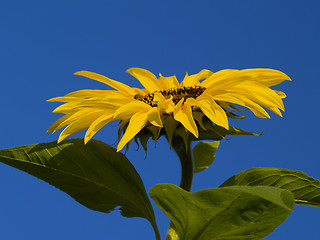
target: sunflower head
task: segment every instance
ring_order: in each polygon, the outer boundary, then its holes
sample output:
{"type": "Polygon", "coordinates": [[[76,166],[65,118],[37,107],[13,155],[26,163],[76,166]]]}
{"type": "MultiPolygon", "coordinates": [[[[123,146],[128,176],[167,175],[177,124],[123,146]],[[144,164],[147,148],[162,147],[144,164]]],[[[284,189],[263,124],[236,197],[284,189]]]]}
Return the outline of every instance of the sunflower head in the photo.
{"type": "Polygon", "coordinates": [[[110,122],[120,121],[117,145],[118,152],[126,145],[128,147],[132,139],[139,141],[145,150],[149,137],[157,141],[161,135],[165,135],[171,145],[173,137],[178,136],[184,141],[207,139],[218,140],[227,135],[237,132],[236,128],[229,127],[228,117],[239,119],[244,118],[235,112],[242,111],[238,105],[249,109],[259,118],[270,118],[265,108],[281,116],[281,110],[285,111],[282,99],[287,96],[282,92],[269,88],[291,78],[279,71],[271,69],[250,69],[240,70],[228,69],[219,71],[215,73],[205,69],[194,75],[186,75],[180,84],[175,76],[165,77],[161,75],[157,78],[153,73],[141,68],[130,68],[127,72],[137,78],[143,86],[143,89],[133,88],[99,74],[86,71],[75,72],[75,75],[84,76],[99,81],[108,85],[115,90],[82,90],[70,93],[62,97],[53,98],[47,101],[65,102],[53,111],[54,112],[66,114],[52,124],[48,130],[54,132],[61,128],[64,128],[59,137],[58,142],[82,130],[87,129],[84,140],[85,144],[104,126],[110,122]]]}

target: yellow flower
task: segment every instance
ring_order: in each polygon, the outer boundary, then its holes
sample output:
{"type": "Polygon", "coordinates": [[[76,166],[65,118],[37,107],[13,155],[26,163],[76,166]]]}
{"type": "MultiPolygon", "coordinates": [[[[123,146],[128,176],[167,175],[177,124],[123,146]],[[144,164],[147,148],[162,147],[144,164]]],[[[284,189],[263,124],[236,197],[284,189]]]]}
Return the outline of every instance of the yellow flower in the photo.
{"type": "Polygon", "coordinates": [[[83,142],[87,143],[102,127],[111,122],[120,120],[120,138],[123,131],[123,135],[117,146],[117,151],[119,151],[134,138],[145,129],[158,133],[154,135],[156,141],[160,132],[165,127],[170,142],[175,128],[179,125],[192,134],[196,138],[200,137],[198,128],[205,129],[202,121],[203,117],[216,125],[228,130],[229,126],[227,116],[237,118],[233,111],[239,109],[232,104],[243,106],[251,110],[259,118],[270,118],[264,107],[281,116],[280,110],[284,111],[284,106],[282,100],[286,95],[282,92],[268,88],[290,79],[287,75],[279,71],[271,69],[252,69],[238,70],[228,69],[219,71],[215,73],[205,69],[194,75],[186,75],[180,84],[175,76],[164,77],[160,74],[159,78],[147,70],[139,68],[131,68],[126,71],[139,80],[145,89],[132,88],[124,84],[93,72],[83,71],[76,72],[75,75],[84,76],[104,83],[116,90],[82,90],[73,92],[61,97],[54,98],[47,101],[66,102],[52,112],[59,113],[64,113],[65,115],[52,124],[48,131],[56,131],[61,128],[66,127],[60,134],[58,142],[84,129],[88,129],[83,142]],[[171,126],[167,123],[171,121],[171,126]]]}

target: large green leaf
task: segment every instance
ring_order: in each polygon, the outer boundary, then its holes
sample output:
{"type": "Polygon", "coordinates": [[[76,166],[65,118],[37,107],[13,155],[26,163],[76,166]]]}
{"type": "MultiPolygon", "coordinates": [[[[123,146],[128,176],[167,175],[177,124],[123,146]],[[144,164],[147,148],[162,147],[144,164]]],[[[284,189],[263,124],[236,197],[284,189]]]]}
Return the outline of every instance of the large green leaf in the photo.
{"type": "Polygon", "coordinates": [[[222,187],[236,185],[256,186],[260,185],[271,186],[282,188],[291,191],[293,194],[295,199],[295,203],[298,204],[310,206],[320,207],[320,184],[319,180],[317,180],[300,171],[295,171],[286,169],[268,168],[253,168],[244,171],[238,174],[233,176],[220,186],[222,187]]]}
{"type": "Polygon", "coordinates": [[[199,142],[193,149],[194,168],[194,172],[197,173],[202,171],[208,168],[213,162],[215,158],[215,152],[216,152],[219,145],[219,141],[214,141],[216,142],[199,142]]]}
{"type": "Polygon", "coordinates": [[[264,186],[251,187],[243,186],[234,186],[221,188],[202,190],[194,193],[190,193],[172,184],[159,184],[150,189],[149,194],[159,207],[172,221],[180,240],[203,240],[207,239],[216,240],[231,240],[242,239],[251,240],[260,239],[271,233],[277,226],[283,222],[292,211],[294,204],[294,200],[291,192],[279,188],[264,186]]]}
{"type": "Polygon", "coordinates": [[[90,209],[107,213],[115,209],[115,207],[120,206],[121,214],[126,217],[139,217],[146,218],[152,225],[159,240],[158,230],[156,226],[154,212],[141,179],[133,166],[124,155],[115,151],[115,149],[100,141],[92,140],[85,146],[82,139],[71,139],[59,144],[55,142],[23,146],[9,149],[0,150],[0,161],[6,164],[26,172],[49,183],[54,186],[67,193],[77,201],[90,209]]]}

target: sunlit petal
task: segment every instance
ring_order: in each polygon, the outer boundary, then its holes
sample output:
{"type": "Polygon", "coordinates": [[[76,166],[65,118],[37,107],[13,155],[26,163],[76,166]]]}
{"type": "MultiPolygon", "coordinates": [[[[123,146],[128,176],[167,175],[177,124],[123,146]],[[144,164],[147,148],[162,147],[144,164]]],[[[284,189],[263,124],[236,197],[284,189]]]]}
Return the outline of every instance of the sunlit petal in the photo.
{"type": "Polygon", "coordinates": [[[58,142],[59,143],[66,138],[89,127],[94,120],[101,116],[101,112],[96,112],[89,115],[87,115],[73,122],[64,129],[61,133],[59,137],[58,142]]]}
{"type": "Polygon", "coordinates": [[[158,84],[161,88],[161,90],[166,90],[172,88],[177,88],[179,87],[179,83],[176,77],[176,76],[163,77],[160,73],[160,76],[157,81],[158,81],[158,84]]]}
{"type": "Polygon", "coordinates": [[[147,112],[136,112],[131,118],[128,126],[117,147],[117,151],[119,151],[142,129],[145,125],[147,121],[147,112]]]}
{"type": "MultiPolygon", "coordinates": [[[[120,120],[118,152],[138,134],[137,138],[142,139],[151,137],[156,141],[162,134],[171,133],[167,136],[170,142],[174,134],[188,136],[188,131],[198,138],[198,125],[201,131],[206,131],[208,120],[217,125],[229,130],[228,117],[239,119],[239,115],[233,112],[242,111],[236,104],[249,109],[259,118],[271,118],[265,109],[272,111],[277,115],[282,116],[281,110],[284,111],[284,105],[282,99],[287,96],[284,92],[268,88],[290,79],[287,75],[277,70],[260,68],[239,70],[231,69],[222,70],[215,73],[205,69],[196,74],[186,76],[180,85],[176,76],[164,77],[160,74],[159,78],[147,70],[139,68],[132,68],[127,71],[139,80],[144,87],[143,89],[133,88],[96,73],[85,71],[74,73],[105,83],[115,90],[95,90],[85,89],[69,93],[64,96],[50,99],[48,101],[64,103],[52,112],[65,114],[52,124],[48,130],[54,132],[62,128],[66,128],[60,133],[59,142],[73,134],[88,128],[84,138],[85,144],[104,126],[110,122],[120,120]],[[163,123],[164,119],[170,119],[176,124],[169,124],[175,127],[169,131],[167,126],[163,123]],[[162,131],[161,127],[167,127],[166,131],[162,131]],[[195,124],[195,117],[199,125],[195,124]]],[[[183,138],[186,144],[187,138],[183,138]]]]}
{"type": "Polygon", "coordinates": [[[286,94],[284,92],[276,90],[274,90],[279,96],[281,99],[286,98],[286,94]]]}
{"type": "Polygon", "coordinates": [[[132,95],[134,94],[134,92],[132,88],[120,82],[116,81],[104,76],[93,72],[85,71],[79,71],[73,74],[82,76],[98,81],[106,84],[115,89],[119,91],[125,92],[132,95]]]}
{"type": "Polygon", "coordinates": [[[187,103],[182,104],[184,100],[183,98],[177,105],[177,106],[174,112],[173,111],[174,117],[174,119],[179,122],[189,131],[196,137],[198,138],[199,132],[198,134],[198,129],[194,120],[192,114],[191,106],[187,103]]]}
{"type": "Polygon", "coordinates": [[[196,100],[192,98],[190,98],[185,101],[188,103],[192,106],[196,106],[200,108],[203,114],[204,114],[213,122],[215,122],[215,114],[213,110],[212,111],[212,106],[209,100],[205,99],[200,100],[196,100]]]}
{"type": "Polygon", "coordinates": [[[111,95],[119,93],[118,91],[114,90],[94,90],[82,89],[84,90],[80,90],[69,93],[64,96],[67,97],[72,97],[83,98],[94,97],[98,98],[108,96],[106,95],[111,95]]]}
{"type": "Polygon", "coordinates": [[[161,112],[170,113],[174,111],[175,105],[172,100],[172,97],[167,99],[160,93],[159,92],[155,92],[154,95],[154,101],[156,101],[158,106],[158,108],[160,111],[161,112]]]}
{"type": "Polygon", "coordinates": [[[229,125],[226,113],[225,112],[214,100],[212,103],[212,109],[214,110],[215,116],[215,124],[220,126],[228,130],[229,130],[229,125]]]}
{"type": "Polygon", "coordinates": [[[262,68],[256,68],[254,69],[248,69],[240,70],[239,73],[240,73],[242,78],[247,78],[258,82],[268,87],[280,84],[281,83],[286,80],[287,80],[291,81],[290,77],[284,73],[280,71],[272,69],[262,68]]]}
{"type": "Polygon", "coordinates": [[[114,120],[113,117],[114,113],[112,112],[110,113],[106,113],[97,118],[90,126],[87,131],[85,136],[84,143],[86,144],[101,128],[110,122],[114,120]]]}
{"type": "Polygon", "coordinates": [[[227,117],[225,111],[219,106],[211,95],[204,94],[197,98],[197,102],[198,102],[201,109],[206,116],[213,122],[217,125],[218,125],[225,128],[225,129],[229,129],[229,126],[227,117]]]}
{"type": "Polygon", "coordinates": [[[147,111],[151,108],[151,106],[141,101],[133,101],[135,102],[131,102],[122,106],[115,111],[114,118],[117,119],[127,119],[134,115],[136,112],[147,111]]]}
{"type": "Polygon", "coordinates": [[[80,100],[82,98],[74,97],[65,96],[63,97],[57,97],[46,100],[49,102],[75,102],[80,100]]]}
{"type": "Polygon", "coordinates": [[[185,75],[184,79],[181,84],[181,86],[195,86],[199,84],[199,81],[209,77],[214,73],[210,70],[204,69],[199,72],[200,73],[194,74],[189,76],[187,72],[186,77],[185,75]]]}
{"type": "Polygon", "coordinates": [[[233,74],[234,74],[240,70],[230,69],[225,69],[214,73],[209,77],[203,81],[201,82],[201,86],[208,88],[209,88],[213,85],[219,83],[220,81],[224,81],[227,79],[232,79],[233,74]]]}
{"type": "Polygon", "coordinates": [[[59,129],[67,125],[69,124],[67,124],[63,125],[62,123],[69,118],[71,118],[69,117],[73,114],[67,114],[63,116],[57,120],[48,128],[47,133],[53,131],[53,133],[59,129]]]}
{"type": "Polygon", "coordinates": [[[281,117],[282,117],[282,113],[281,112],[278,108],[274,107],[270,107],[269,110],[270,110],[281,117]]]}
{"type": "Polygon", "coordinates": [[[256,84],[257,83],[253,84],[246,83],[244,84],[240,84],[232,88],[230,91],[236,94],[245,96],[250,99],[263,106],[267,107],[277,107],[284,111],[284,106],[282,101],[279,95],[274,91],[269,88],[256,84]]]}
{"type": "MultiPolygon", "coordinates": [[[[68,114],[59,119],[53,124],[55,125],[53,131],[54,129],[53,133],[58,130],[70,124],[79,119],[84,117],[85,116],[90,115],[93,113],[98,112],[102,112],[99,110],[82,109],[78,111],[77,111],[72,114],[68,114]],[[60,120],[64,119],[63,120],[63,121],[60,120]]],[[[47,130],[49,131],[53,126],[52,126],[47,130]]]]}
{"type": "Polygon", "coordinates": [[[68,102],[66,103],[62,105],[61,105],[53,110],[53,113],[66,113],[64,114],[71,113],[72,113],[76,110],[74,110],[77,106],[80,103],[78,102],[68,102]]]}
{"type": "Polygon", "coordinates": [[[232,93],[226,92],[221,92],[217,94],[213,96],[212,96],[215,101],[220,101],[229,102],[243,106],[245,106],[245,103],[240,99],[242,98],[237,97],[237,95],[232,93]]]}
{"type": "Polygon", "coordinates": [[[140,68],[131,68],[126,71],[140,81],[139,82],[150,92],[153,92],[161,90],[161,86],[158,85],[157,80],[158,80],[156,76],[154,74],[147,70],[140,68]]]}
{"type": "Polygon", "coordinates": [[[158,108],[153,108],[149,109],[147,116],[148,116],[148,121],[153,125],[159,127],[163,127],[163,125],[161,119],[160,113],[158,108]]]}
{"type": "Polygon", "coordinates": [[[243,97],[242,99],[245,104],[245,108],[246,107],[252,111],[255,115],[256,116],[260,118],[270,118],[269,114],[258,104],[247,98],[243,97]]]}
{"type": "Polygon", "coordinates": [[[160,101],[164,101],[167,99],[159,92],[155,92],[154,95],[154,101],[158,102],[160,101]]]}
{"type": "Polygon", "coordinates": [[[279,71],[271,69],[251,69],[237,70],[229,69],[227,70],[222,70],[213,74],[207,79],[202,82],[201,85],[208,88],[217,89],[221,90],[229,88],[231,86],[248,81],[254,82],[262,84],[267,87],[279,84],[286,80],[291,80],[287,75],[279,71]]]}

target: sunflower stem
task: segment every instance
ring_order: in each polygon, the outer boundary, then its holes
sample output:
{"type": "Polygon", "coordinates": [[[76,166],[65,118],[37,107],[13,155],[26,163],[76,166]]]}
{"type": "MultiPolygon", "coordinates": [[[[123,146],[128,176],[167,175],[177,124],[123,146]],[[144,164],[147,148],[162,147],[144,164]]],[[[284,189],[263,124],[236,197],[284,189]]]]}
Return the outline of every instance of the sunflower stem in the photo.
{"type": "Polygon", "coordinates": [[[180,160],[181,166],[181,176],[180,187],[185,190],[189,192],[190,192],[192,185],[194,170],[192,155],[191,150],[191,142],[190,140],[186,146],[184,142],[183,142],[181,138],[174,138],[172,142],[172,146],[175,151],[177,154],[180,160]]]}
{"type": "Polygon", "coordinates": [[[156,239],[157,240],[161,240],[159,231],[156,224],[154,223],[151,225],[153,226],[156,239]]]}
{"type": "MultiPolygon", "coordinates": [[[[194,170],[192,155],[191,150],[191,141],[188,141],[188,142],[187,146],[182,139],[177,137],[174,137],[172,141],[172,147],[175,151],[177,154],[180,160],[181,166],[181,176],[180,187],[185,190],[189,192],[190,192],[192,185],[194,170]]],[[[179,240],[179,237],[174,226],[172,222],[170,222],[170,224],[166,239],[167,240],[179,240]]]]}

